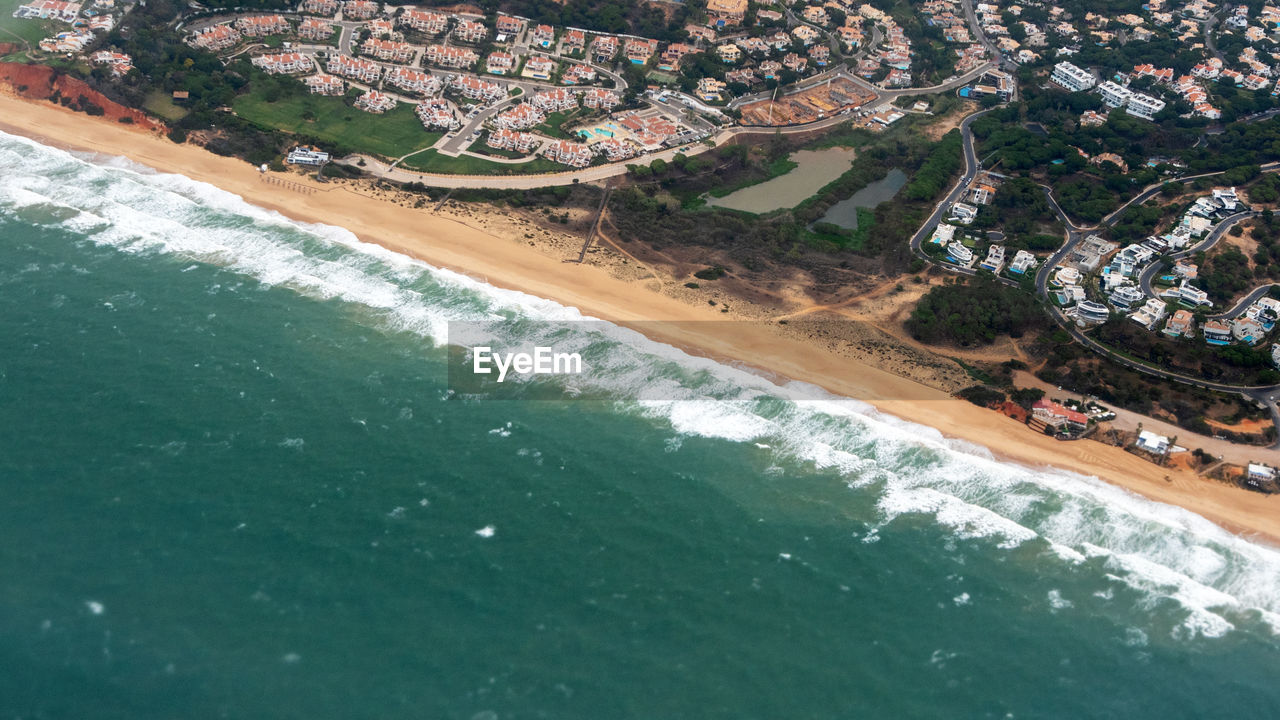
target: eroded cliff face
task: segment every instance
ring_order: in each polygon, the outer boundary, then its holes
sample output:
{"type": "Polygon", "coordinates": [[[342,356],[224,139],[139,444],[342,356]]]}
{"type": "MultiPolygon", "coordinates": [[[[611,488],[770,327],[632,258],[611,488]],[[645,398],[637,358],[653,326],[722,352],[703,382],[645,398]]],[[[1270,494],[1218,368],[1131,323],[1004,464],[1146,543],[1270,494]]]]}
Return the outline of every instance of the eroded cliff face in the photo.
{"type": "Polygon", "coordinates": [[[122,122],[147,131],[165,131],[163,124],[138,110],[126,107],[109,99],[83,81],[42,65],[15,63],[0,63],[0,91],[12,93],[25,98],[52,101],[80,111],[101,108],[104,119],[115,122],[122,122]]]}

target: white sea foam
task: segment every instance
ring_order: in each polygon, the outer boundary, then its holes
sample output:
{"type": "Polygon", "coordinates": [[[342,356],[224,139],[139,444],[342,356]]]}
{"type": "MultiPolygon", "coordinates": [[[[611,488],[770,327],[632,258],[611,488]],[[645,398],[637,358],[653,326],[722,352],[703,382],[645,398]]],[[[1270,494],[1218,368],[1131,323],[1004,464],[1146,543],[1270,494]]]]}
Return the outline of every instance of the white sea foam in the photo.
{"type": "MultiPolygon", "coordinates": [[[[837,397],[804,382],[777,385],[765,378],[657,343],[630,329],[601,324],[573,337],[556,336],[557,344],[575,345],[592,356],[590,376],[574,377],[575,387],[627,400],[619,406],[669,424],[677,434],[665,448],[679,451],[682,438],[693,437],[767,445],[780,464],[799,463],[841,475],[856,492],[875,494],[881,527],[911,514],[930,518],[962,539],[988,537],[1007,549],[1035,541],[1045,543],[1046,555],[1073,564],[1101,561],[1107,573],[1153,598],[1172,598],[1186,609],[1185,637],[1226,633],[1238,618],[1256,617],[1280,629],[1280,552],[1238,538],[1190,512],[1146,500],[1124,490],[1074,473],[999,463],[983,448],[876,411],[866,403],[837,397]]],[[[319,299],[338,299],[370,310],[390,329],[415,333],[438,345],[448,341],[448,321],[524,318],[562,321],[588,319],[575,309],[433,267],[367,243],[342,228],[300,223],[246,203],[239,197],[183,176],[157,173],[120,158],[84,158],[0,133],[0,213],[27,212],[126,253],[177,255],[188,270],[191,260],[211,264],[319,299]]],[[[521,342],[555,331],[531,324],[521,342]]],[[[867,544],[881,538],[874,527],[861,538],[867,544]]],[[[494,530],[487,526],[476,533],[488,538],[494,530]]]]}

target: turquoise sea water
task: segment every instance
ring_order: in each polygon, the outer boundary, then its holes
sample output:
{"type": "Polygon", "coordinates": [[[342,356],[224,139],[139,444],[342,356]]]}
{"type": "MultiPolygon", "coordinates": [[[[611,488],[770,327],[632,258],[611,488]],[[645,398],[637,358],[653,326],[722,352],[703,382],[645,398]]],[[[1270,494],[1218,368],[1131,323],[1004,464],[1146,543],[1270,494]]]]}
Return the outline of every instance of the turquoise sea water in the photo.
{"type": "Polygon", "coordinates": [[[117,159],[79,157],[0,134],[0,668],[0,716],[26,718],[897,718],[1266,717],[1279,715],[1280,553],[1233,537],[1186,512],[1148,502],[1083,477],[996,463],[984,452],[799,385],[780,387],[617,331],[588,338],[599,372],[539,402],[458,397],[445,384],[445,335],[449,320],[501,321],[513,335],[536,332],[532,319],[573,320],[577,311],[491,287],[369,248],[337,228],[299,226],[185,178],[148,173],[117,159]]]}

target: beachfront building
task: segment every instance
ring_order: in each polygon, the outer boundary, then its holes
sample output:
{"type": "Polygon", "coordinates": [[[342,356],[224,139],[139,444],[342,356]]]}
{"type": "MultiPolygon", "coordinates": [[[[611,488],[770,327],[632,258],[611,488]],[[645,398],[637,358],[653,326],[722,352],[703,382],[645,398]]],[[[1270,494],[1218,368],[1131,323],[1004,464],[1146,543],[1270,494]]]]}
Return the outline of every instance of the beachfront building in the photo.
{"type": "Polygon", "coordinates": [[[342,4],[342,12],[344,19],[351,20],[367,20],[372,18],[378,13],[380,8],[378,3],[371,0],[348,0],[342,4]]]}
{"type": "Polygon", "coordinates": [[[291,32],[291,25],[283,16],[278,15],[246,16],[238,18],[235,23],[236,28],[246,37],[263,37],[291,32]]]}
{"type": "Polygon", "coordinates": [[[376,114],[384,113],[394,108],[396,104],[395,99],[389,95],[375,90],[368,90],[356,100],[355,107],[364,111],[376,114]]]}
{"type": "Polygon", "coordinates": [[[552,90],[537,93],[531,98],[530,103],[541,112],[548,113],[560,111],[569,111],[578,108],[578,95],[567,88],[557,88],[552,90]]]}
{"type": "Polygon", "coordinates": [[[1139,449],[1154,455],[1164,455],[1168,453],[1170,449],[1170,440],[1167,436],[1160,435],[1150,431],[1144,430],[1140,432],[1135,445],[1139,449]]]}
{"type": "Polygon", "coordinates": [[[131,56],[127,54],[115,52],[110,50],[99,50],[92,55],[90,59],[92,63],[99,65],[105,65],[109,67],[113,75],[117,77],[123,76],[133,69],[131,56]]]}
{"type": "Polygon", "coordinates": [[[58,0],[37,0],[30,3],[18,6],[13,13],[13,17],[23,19],[48,19],[71,23],[75,21],[81,10],[81,3],[65,2],[58,0]]]}
{"type": "Polygon", "coordinates": [[[472,76],[456,74],[449,79],[449,88],[469,99],[487,102],[495,100],[505,96],[504,90],[496,83],[485,81],[472,76]]]}
{"type": "Polygon", "coordinates": [[[617,93],[601,88],[591,88],[584,92],[582,98],[582,104],[586,107],[594,109],[598,109],[611,110],[621,103],[621,98],[617,93]]]}
{"type": "Polygon", "coordinates": [[[292,148],[286,157],[285,162],[291,164],[314,166],[319,166],[327,163],[330,159],[329,153],[322,152],[315,148],[304,146],[297,146],[292,148]]]}
{"type": "Polygon", "coordinates": [[[432,64],[450,68],[469,68],[479,60],[478,55],[473,51],[467,48],[439,45],[428,45],[424,54],[425,61],[432,64]]]}
{"type": "Polygon", "coordinates": [[[405,91],[425,96],[433,96],[439,94],[442,88],[442,83],[439,78],[431,74],[405,67],[397,67],[387,72],[385,78],[386,83],[393,85],[405,91]]]}
{"type": "Polygon", "coordinates": [[[315,18],[306,18],[301,21],[298,27],[298,34],[300,38],[315,41],[323,40],[332,36],[335,30],[333,25],[321,19],[315,18]]]}
{"type": "Polygon", "coordinates": [[[1032,411],[1033,417],[1040,420],[1047,426],[1056,428],[1061,431],[1076,433],[1082,432],[1088,428],[1088,417],[1083,413],[1072,410],[1050,400],[1043,398],[1033,404],[1032,411]]]}
{"type": "Polygon", "coordinates": [[[397,19],[398,24],[418,32],[435,36],[447,30],[448,18],[446,14],[416,9],[410,9],[403,12],[397,19]]]}
{"type": "Polygon", "coordinates": [[[430,129],[439,128],[448,130],[457,128],[461,124],[449,102],[441,98],[434,98],[418,104],[415,109],[415,113],[426,128],[430,129]]]}
{"type": "Polygon", "coordinates": [[[461,42],[472,43],[478,43],[484,41],[488,35],[488,31],[487,27],[478,21],[466,20],[462,20],[454,29],[452,34],[455,39],[461,42]]]}
{"type": "Polygon", "coordinates": [[[196,48],[216,52],[229,48],[237,44],[242,36],[237,30],[229,25],[214,25],[195,32],[189,40],[189,44],[196,48]]]}
{"type": "Polygon", "coordinates": [[[530,133],[521,132],[505,129],[498,129],[489,133],[485,144],[492,148],[527,154],[535,149],[540,142],[537,136],[530,133]]]}
{"type": "Polygon", "coordinates": [[[331,73],[366,83],[375,83],[380,79],[382,71],[381,66],[370,60],[337,54],[330,56],[326,69],[331,73]]]}
{"type": "Polygon", "coordinates": [[[1063,61],[1055,65],[1051,75],[1051,80],[1063,88],[1073,92],[1089,90],[1096,85],[1097,81],[1091,72],[1080,68],[1069,62],[1063,61]]]}
{"type": "Polygon", "coordinates": [[[340,6],[339,0],[303,0],[300,6],[300,12],[306,14],[321,15],[331,17],[336,14],[340,6]]]}
{"type": "Polygon", "coordinates": [[[310,57],[297,52],[290,52],[286,53],[277,53],[260,55],[252,58],[251,63],[255,66],[260,68],[269,74],[288,74],[308,72],[314,69],[314,64],[310,57]]]}
{"type": "Polygon", "coordinates": [[[412,61],[415,53],[414,47],[408,43],[370,38],[361,43],[361,52],[386,62],[405,63],[412,61]]]}
{"type": "Polygon", "coordinates": [[[549,143],[543,151],[544,156],[553,161],[576,167],[585,167],[590,164],[592,157],[592,151],[588,145],[565,140],[556,140],[549,143]]]}
{"type": "Polygon", "coordinates": [[[520,103],[494,117],[492,121],[494,127],[501,129],[523,130],[532,128],[542,123],[545,119],[544,113],[530,103],[520,103]]]}
{"type": "Polygon", "coordinates": [[[330,96],[342,96],[345,92],[345,84],[343,80],[337,76],[326,74],[319,74],[306,77],[303,82],[308,88],[311,94],[316,94],[330,96]]]}

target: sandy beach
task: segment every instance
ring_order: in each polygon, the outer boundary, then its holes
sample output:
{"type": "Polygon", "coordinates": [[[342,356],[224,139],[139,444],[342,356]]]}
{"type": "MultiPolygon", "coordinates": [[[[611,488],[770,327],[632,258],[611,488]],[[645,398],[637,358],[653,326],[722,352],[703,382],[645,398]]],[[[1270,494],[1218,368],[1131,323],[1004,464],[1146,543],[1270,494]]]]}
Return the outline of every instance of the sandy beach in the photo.
{"type": "Polygon", "coordinates": [[[175,144],[164,138],[46,104],[0,95],[0,129],[59,147],[123,156],[163,172],[177,173],[214,185],[297,220],[330,224],[350,229],[362,239],[500,287],[522,291],[579,308],[585,314],[636,327],[652,337],[702,355],[747,366],[778,379],[791,378],[818,385],[834,393],[863,400],[892,415],[938,429],[945,435],[989,447],[996,456],[1034,467],[1051,466],[1098,477],[1155,500],[1185,507],[1234,532],[1280,545],[1280,500],[1200,478],[1186,471],[1161,468],[1124,451],[1095,442],[1060,442],[1032,432],[1021,424],[933,389],[786,334],[776,325],[759,322],[724,322],[734,318],[706,305],[684,302],[618,277],[599,267],[567,263],[543,253],[518,237],[501,237],[446,217],[365,196],[341,186],[307,183],[316,190],[306,193],[264,181],[259,171],[243,161],[217,156],[195,146],[175,144]]]}

